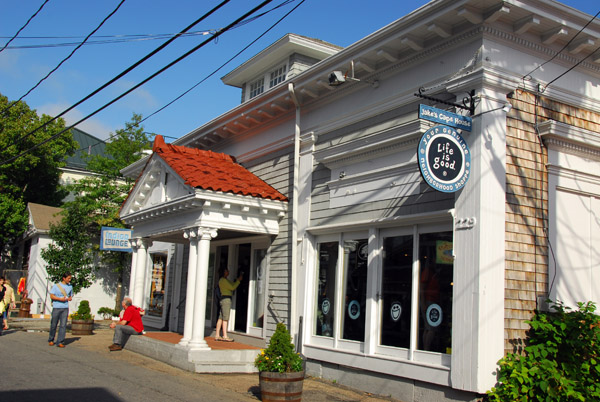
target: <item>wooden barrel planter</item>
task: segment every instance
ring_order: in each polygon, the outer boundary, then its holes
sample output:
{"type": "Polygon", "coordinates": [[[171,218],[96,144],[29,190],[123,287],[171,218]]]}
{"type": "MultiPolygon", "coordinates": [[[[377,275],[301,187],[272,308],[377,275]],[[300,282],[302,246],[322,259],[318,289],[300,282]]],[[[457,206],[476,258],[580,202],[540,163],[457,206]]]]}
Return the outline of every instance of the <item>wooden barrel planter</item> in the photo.
{"type": "Polygon", "coordinates": [[[94,319],[90,320],[72,320],[71,327],[71,333],[74,335],[92,335],[93,333],[94,319]]]}
{"type": "Polygon", "coordinates": [[[283,373],[269,372],[259,372],[259,382],[261,393],[261,399],[263,402],[286,401],[295,401],[300,402],[302,398],[302,392],[304,376],[304,372],[283,373]]]}

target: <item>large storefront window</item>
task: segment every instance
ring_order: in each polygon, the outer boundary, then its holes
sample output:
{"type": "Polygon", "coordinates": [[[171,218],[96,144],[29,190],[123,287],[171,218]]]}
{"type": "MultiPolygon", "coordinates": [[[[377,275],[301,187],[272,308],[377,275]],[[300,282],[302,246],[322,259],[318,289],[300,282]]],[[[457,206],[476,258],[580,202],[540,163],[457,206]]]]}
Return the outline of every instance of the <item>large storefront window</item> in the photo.
{"type": "Polygon", "coordinates": [[[342,316],[342,338],[347,340],[364,341],[365,329],[366,295],[368,267],[368,242],[365,238],[360,240],[350,240],[344,241],[344,272],[345,276],[344,287],[344,313],[342,316]]]}
{"type": "Polygon", "coordinates": [[[410,347],[410,330],[412,303],[412,276],[413,254],[413,236],[408,235],[383,238],[383,258],[381,292],[382,305],[381,312],[381,345],[392,346],[406,348],[410,347]]]}
{"type": "Polygon", "coordinates": [[[328,242],[318,244],[317,289],[315,335],[328,337],[332,337],[333,333],[335,312],[335,292],[336,288],[335,284],[338,259],[338,242],[328,242]]]}
{"type": "Polygon", "coordinates": [[[436,233],[421,234],[419,240],[420,271],[419,276],[419,316],[418,349],[423,350],[451,354],[451,343],[453,262],[452,249],[453,249],[452,232],[436,233]]]}
{"type": "Polygon", "coordinates": [[[453,279],[453,231],[444,231],[449,225],[437,224],[426,226],[413,226],[373,230],[370,242],[362,235],[339,234],[340,241],[329,241],[333,235],[323,236],[321,243],[317,238],[316,280],[313,334],[331,339],[315,338],[315,342],[336,347],[349,348],[362,351],[369,343],[376,353],[417,360],[422,359],[429,362],[448,362],[449,357],[444,355],[451,354],[453,279]],[[336,341],[360,341],[360,349],[348,342],[336,341]],[[425,354],[421,351],[440,353],[440,355],[425,354]]]}
{"type": "Polygon", "coordinates": [[[165,291],[165,285],[167,262],[167,252],[151,253],[152,265],[151,287],[149,305],[147,313],[150,316],[162,317],[165,291]]]}

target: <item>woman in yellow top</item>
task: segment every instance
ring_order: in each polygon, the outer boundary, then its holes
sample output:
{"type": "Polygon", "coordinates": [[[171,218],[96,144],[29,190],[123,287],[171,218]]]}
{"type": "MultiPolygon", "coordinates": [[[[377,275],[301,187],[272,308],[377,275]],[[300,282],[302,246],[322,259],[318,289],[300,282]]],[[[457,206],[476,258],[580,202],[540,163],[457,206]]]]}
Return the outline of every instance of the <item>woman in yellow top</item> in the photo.
{"type": "Polygon", "coordinates": [[[229,271],[226,267],[220,271],[219,287],[221,294],[219,317],[216,326],[216,333],[215,340],[218,341],[232,342],[234,340],[227,336],[227,328],[230,315],[233,291],[239,286],[243,277],[243,271],[234,283],[228,279],[229,271]],[[220,335],[222,327],[223,336],[220,335]]]}

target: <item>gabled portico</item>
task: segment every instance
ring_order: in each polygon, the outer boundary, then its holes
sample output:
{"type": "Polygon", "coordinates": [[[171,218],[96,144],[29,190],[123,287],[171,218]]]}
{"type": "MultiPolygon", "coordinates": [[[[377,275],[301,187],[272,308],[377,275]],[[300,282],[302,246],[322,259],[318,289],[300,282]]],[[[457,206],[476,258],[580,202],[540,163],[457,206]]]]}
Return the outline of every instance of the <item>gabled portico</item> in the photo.
{"type": "Polygon", "coordinates": [[[209,349],[204,339],[206,301],[210,246],[212,239],[262,235],[277,235],[279,231],[279,222],[287,210],[287,198],[269,185],[235,162],[233,158],[227,155],[165,144],[162,138],[157,135],[151,156],[121,210],[121,219],[132,228],[132,262],[130,290],[134,305],[142,306],[147,295],[144,289],[149,280],[148,263],[148,249],[153,241],[176,243],[189,243],[188,266],[183,337],[178,345],[193,350],[209,349]]]}

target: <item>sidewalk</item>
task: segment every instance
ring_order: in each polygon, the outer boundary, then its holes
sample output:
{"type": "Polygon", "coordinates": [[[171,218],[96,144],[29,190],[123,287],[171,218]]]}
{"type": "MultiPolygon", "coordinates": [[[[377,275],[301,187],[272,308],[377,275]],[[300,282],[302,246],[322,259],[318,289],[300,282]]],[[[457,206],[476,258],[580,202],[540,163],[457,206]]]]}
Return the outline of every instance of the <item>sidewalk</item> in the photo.
{"type": "MultiPolygon", "coordinates": [[[[108,347],[112,342],[113,331],[109,327],[110,321],[95,321],[94,335],[88,336],[73,336],[68,329],[65,343],[67,347],[77,347],[107,355],[112,358],[132,364],[141,366],[167,375],[178,376],[184,376],[192,378],[202,378],[218,386],[239,394],[247,396],[249,401],[259,400],[260,391],[258,384],[258,374],[199,374],[185,371],[126,349],[120,352],[109,352],[108,347]]],[[[304,384],[302,400],[306,402],[372,402],[393,401],[391,398],[378,397],[331,383],[331,382],[309,377],[305,379],[304,384]]],[[[50,324],[48,319],[38,319],[14,318],[9,321],[10,328],[7,332],[19,330],[33,332],[47,332],[50,324]]]]}

